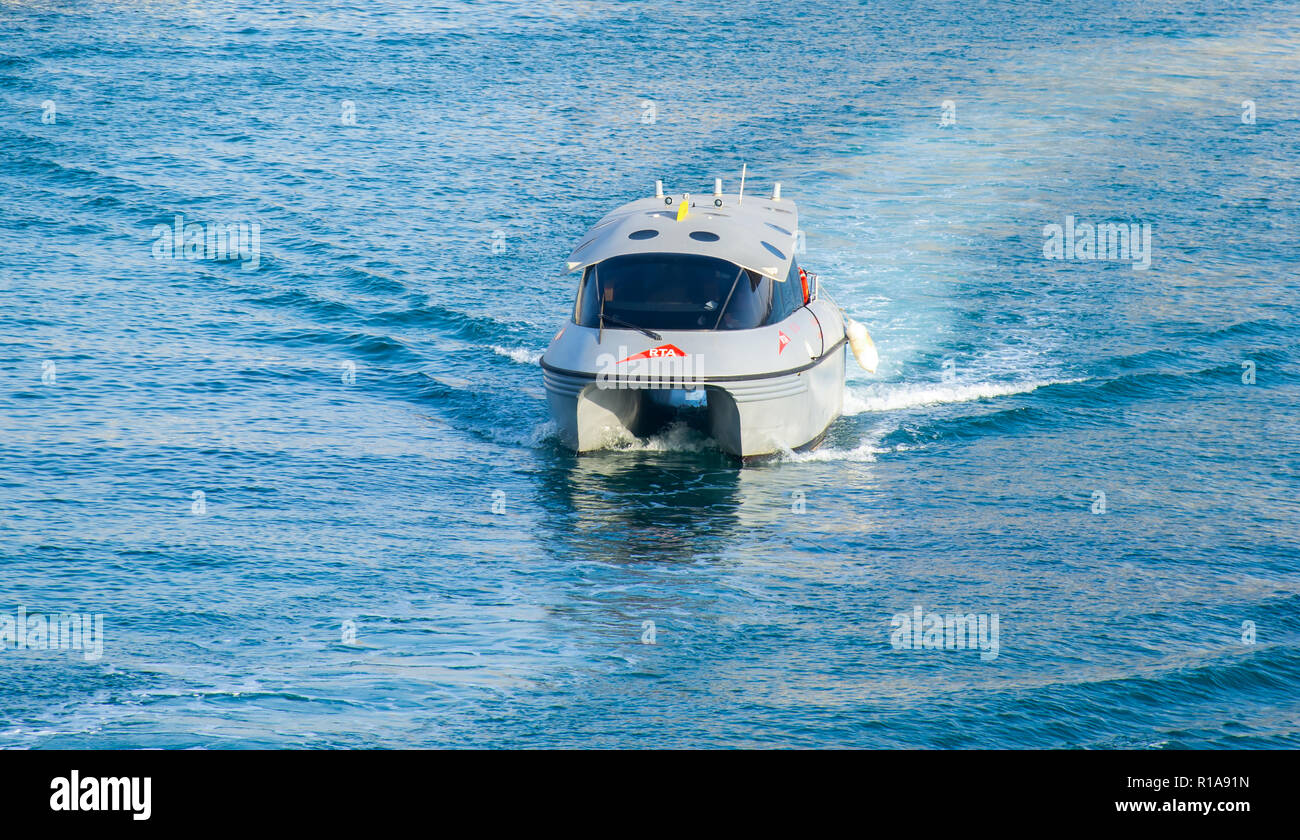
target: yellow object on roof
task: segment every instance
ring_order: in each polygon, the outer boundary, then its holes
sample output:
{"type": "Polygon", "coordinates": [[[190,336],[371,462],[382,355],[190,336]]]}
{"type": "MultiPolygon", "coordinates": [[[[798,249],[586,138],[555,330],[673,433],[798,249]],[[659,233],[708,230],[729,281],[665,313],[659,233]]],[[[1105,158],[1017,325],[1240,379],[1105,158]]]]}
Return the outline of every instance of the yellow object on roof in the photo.
{"type": "Polygon", "coordinates": [[[780,281],[787,278],[794,255],[798,225],[797,206],[789,198],[777,200],[748,195],[742,206],[739,194],[714,194],[706,202],[692,208],[690,195],[682,194],[675,202],[673,196],[666,195],[634,200],[611,211],[596,223],[568,256],[566,268],[576,271],[614,256],[638,253],[696,254],[722,259],[780,281]]]}

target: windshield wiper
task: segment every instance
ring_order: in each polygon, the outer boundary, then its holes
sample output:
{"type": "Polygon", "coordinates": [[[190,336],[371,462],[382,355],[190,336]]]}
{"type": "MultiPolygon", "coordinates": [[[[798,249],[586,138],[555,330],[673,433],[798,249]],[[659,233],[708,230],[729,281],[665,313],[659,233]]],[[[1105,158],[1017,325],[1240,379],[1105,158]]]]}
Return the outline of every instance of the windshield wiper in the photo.
{"type": "Polygon", "coordinates": [[[614,316],[602,312],[598,315],[602,322],[607,321],[626,328],[639,331],[654,340],[662,340],[662,336],[658,333],[650,329],[638,326],[622,320],[614,316]]]}
{"type": "Polygon", "coordinates": [[[744,269],[741,267],[733,283],[728,295],[721,308],[712,330],[716,331],[718,327],[721,323],[727,307],[729,304],[739,283],[740,279],[744,274],[744,269]]]}

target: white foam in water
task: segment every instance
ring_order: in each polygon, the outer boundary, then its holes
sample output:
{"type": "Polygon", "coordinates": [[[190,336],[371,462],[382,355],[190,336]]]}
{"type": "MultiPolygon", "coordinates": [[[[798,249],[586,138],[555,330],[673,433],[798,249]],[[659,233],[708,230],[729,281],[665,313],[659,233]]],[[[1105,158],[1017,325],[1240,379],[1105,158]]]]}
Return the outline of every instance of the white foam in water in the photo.
{"type": "Polygon", "coordinates": [[[540,446],[549,439],[558,435],[559,430],[557,424],[552,420],[547,420],[536,425],[530,430],[524,431],[517,435],[499,434],[495,438],[500,441],[529,448],[535,448],[540,446]]]}
{"type": "Polygon", "coordinates": [[[813,462],[836,461],[865,462],[875,461],[878,455],[891,450],[877,445],[879,438],[874,436],[861,442],[854,449],[843,449],[820,447],[812,451],[804,452],[795,452],[788,450],[782,451],[782,460],[797,462],[813,462]]]}
{"type": "Polygon", "coordinates": [[[490,348],[498,354],[507,357],[520,364],[536,364],[545,352],[522,347],[516,348],[507,348],[494,345],[490,348]]]}
{"type": "Polygon", "coordinates": [[[629,440],[611,447],[614,451],[627,452],[696,452],[716,448],[712,440],[683,421],[680,420],[672,423],[658,433],[648,438],[629,440]]]}
{"type": "Polygon", "coordinates": [[[547,420],[535,426],[531,433],[524,439],[525,445],[535,446],[552,437],[557,435],[559,430],[557,424],[552,420],[547,420]]]}
{"type": "Polygon", "coordinates": [[[627,445],[628,450],[686,452],[694,452],[716,447],[708,437],[680,420],[673,423],[661,432],[641,442],[627,445]]]}
{"type": "Polygon", "coordinates": [[[896,410],[929,405],[966,402],[975,400],[1031,392],[1046,385],[1065,384],[1081,381],[1077,379],[1004,383],[928,384],[895,386],[881,385],[874,386],[856,392],[846,387],[843,412],[846,416],[867,412],[896,410]]]}

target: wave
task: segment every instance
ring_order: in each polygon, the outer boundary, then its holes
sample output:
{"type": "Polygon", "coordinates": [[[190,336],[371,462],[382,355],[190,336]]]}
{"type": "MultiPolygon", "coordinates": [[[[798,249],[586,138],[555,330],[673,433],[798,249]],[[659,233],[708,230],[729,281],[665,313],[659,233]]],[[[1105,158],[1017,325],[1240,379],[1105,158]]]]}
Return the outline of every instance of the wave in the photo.
{"type": "Polygon", "coordinates": [[[495,353],[508,358],[518,363],[528,365],[533,365],[537,363],[545,352],[522,347],[512,348],[508,348],[497,345],[492,345],[491,348],[495,353]]]}

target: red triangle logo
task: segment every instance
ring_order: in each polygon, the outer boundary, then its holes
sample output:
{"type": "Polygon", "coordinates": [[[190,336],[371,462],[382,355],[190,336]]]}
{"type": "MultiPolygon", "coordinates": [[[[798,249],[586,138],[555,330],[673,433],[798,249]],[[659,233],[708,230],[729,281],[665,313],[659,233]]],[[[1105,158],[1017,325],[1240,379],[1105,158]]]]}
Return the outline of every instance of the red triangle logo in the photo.
{"type": "Polygon", "coordinates": [[[686,357],[688,355],[679,348],[672,344],[666,344],[628,357],[618,362],[620,364],[629,361],[654,358],[686,357]]]}

